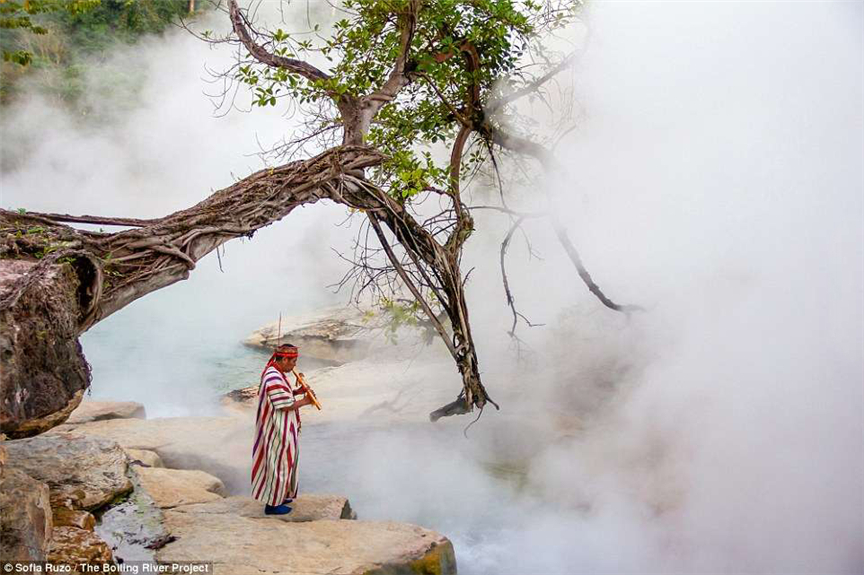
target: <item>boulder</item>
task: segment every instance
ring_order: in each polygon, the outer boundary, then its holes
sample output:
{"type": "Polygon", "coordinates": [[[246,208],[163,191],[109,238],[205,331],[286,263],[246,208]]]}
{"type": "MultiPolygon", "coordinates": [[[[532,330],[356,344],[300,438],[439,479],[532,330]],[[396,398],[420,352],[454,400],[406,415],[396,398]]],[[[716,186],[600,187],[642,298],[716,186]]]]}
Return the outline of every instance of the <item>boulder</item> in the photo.
{"type": "MultiPolygon", "coordinates": [[[[43,432],[63,422],[80,402],[84,391],[90,385],[91,373],[78,339],[82,309],[92,298],[82,283],[82,276],[87,274],[88,260],[74,258],[71,264],[51,265],[47,257],[42,263],[17,259],[0,259],[0,326],[0,378],[4,382],[0,389],[0,431],[11,438],[29,437],[43,432]]],[[[31,224],[22,224],[22,233],[38,235],[42,228],[31,224]]]]}
{"type": "Polygon", "coordinates": [[[364,321],[367,313],[352,307],[337,307],[325,309],[311,314],[283,318],[281,324],[281,337],[279,337],[279,322],[273,322],[253,332],[243,343],[248,346],[269,352],[276,346],[283,343],[291,343],[301,348],[301,354],[306,358],[312,358],[329,365],[338,365],[366,357],[370,349],[368,335],[370,328],[364,321]]]}
{"type": "Polygon", "coordinates": [[[166,525],[176,539],[157,551],[156,558],[160,563],[179,561],[213,561],[216,575],[240,575],[244,573],[305,574],[403,574],[447,575],[457,573],[452,543],[442,535],[418,526],[400,523],[335,520],[331,519],[303,522],[284,521],[271,517],[246,517],[230,513],[189,512],[188,508],[165,511],[166,525]]]}
{"type": "Polygon", "coordinates": [[[49,487],[44,483],[36,480],[21,471],[6,466],[0,476],[0,558],[5,561],[44,561],[48,550],[53,523],[49,500],[49,487]]]}
{"type": "Polygon", "coordinates": [[[77,424],[100,420],[117,419],[138,418],[142,419],[146,418],[146,413],[143,405],[136,402],[108,401],[98,401],[86,400],[81,402],[78,406],[71,414],[65,423],[70,424],[77,424]]]}
{"type": "Polygon", "coordinates": [[[247,490],[249,483],[249,471],[237,462],[251,464],[251,447],[253,440],[254,417],[250,418],[247,413],[244,417],[184,417],[143,419],[120,419],[97,421],[76,425],[64,425],[50,431],[48,435],[71,435],[83,437],[101,437],[115,441],[125,449],[141,449],[156,452],[166,467],[203,470],[221,479],[232,491],[247,490]]]}
{"type": "MultiPolygon", "coordinates": [[[[291,504],[292,510],[290,514],[271,517],[277,520],[296,522],[316,521],[327,519],[356,519],[356,515],[346,498],[337,496],[302,494],[291,504]]],[[[241,517],[258,518],[265,517],[263,510],[263,504],[249,497],[243,496],[233,496],[206,503],[179,506],[174,511],[189,513],[212,514],[233,514],[241,517]]]]}
{"type": "Polygon", "coordinates": [[[7,468],[17,469],[48,485],[51,491],[51,503],[54,508],[66,506],[78,509],[91,510],[97,509],[132,490],[132,484],[127,475],[127,456],[115,442],[95,437],[80,437],[58,434],[52,434],[4,442],[10,455],[7,468]]]}
{"type": "Polygon", "coordinates": [[[113,562],[113,556],[110,548],[107,543],[100,538],[92,531],[71,526],[63,526],[53,528],[47,559],[50,563],[74,566],[84,563],[94,563],[101,564],[113,562]]]}
{"type": "Polygon", "coordinates": [[[53,521],[55,528],[60,527],[73,527],[93,532],[96,524],[95,518],[92,514],[86,511],[74,509],[67,507],[56,507],[52,509],[53,521]]]}
{"type": "Polygon", "coordinates": [[[125,450],[130,459],[130,463],[148,467],[161,468],[165,467],[161,459],[157,453],[153,451],[141,449],[132,449],[130,448],[125,450]]]}
{"type": "Polygon", "coordinates": [[[140,467],[136,471],[142,488],[149,494],[158,507],[165,509],[195,503],[201,503],[221,499],[225,494],[225,487],[221,480],[203,471],[140,467]]]}

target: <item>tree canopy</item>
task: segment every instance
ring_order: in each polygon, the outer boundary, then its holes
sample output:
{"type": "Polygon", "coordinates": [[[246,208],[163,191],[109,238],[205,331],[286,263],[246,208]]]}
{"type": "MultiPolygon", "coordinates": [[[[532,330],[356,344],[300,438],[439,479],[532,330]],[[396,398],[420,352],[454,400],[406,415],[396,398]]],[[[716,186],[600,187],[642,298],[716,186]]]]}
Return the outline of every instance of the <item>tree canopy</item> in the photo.
{"type": "Polygon", "coordinates": [[[457,400],[432,414],[432,419],[494,404],[482,382],[471,328],[461,260],[464,244],[476,229],[472,211],[491,208],[510,218],[511,228],[502,242],[500,260],[504,292],[513,317],[512,337],[520,318],[506,277],[505,254],[514,232],[526,218],[546,217],[588,289],[611,310],[629,312],[639,308],[613,303],[591,279],[548,197],[540,197],[536,213],[511,210],[498,168],[498,153],[518,154],[534,160],[545,170],[562,169],[544,142],[519,129],[527,123],[515,103],[526,97],[544,98],[548,84],[575,61],[576,51],[556,53],[543,42],[578,16],[581,3],[575,0],[348,0],[333,8],[342,15],[327,31],[315,25],[306,34],[258,30],[249,13],[230,0],[226,9],[232,32],[222,39],[203,33],[204,41],[237,45],[238,61],[223,76],[237,87],[248,86],[258,106],[292,103],[304,126],[274,152],[287,163],[262,170],[184,210],[154,220],[0,211],[0,259],[15,277],[0,296],[4,327],[0,332],[0,355],[16,358],[0,418],[8,434],[24,434],[22,423],[41,413],[55,413],[88,383],[81,379],[63,389],[63,378],[25,338],[53,324],[67,327],[57,338],[86,366],[76,335],[143,295],[189,277],[198,260],[232,238],[253,236],[255,231],[285,217],[298,206],[326,199],[348,207],[363,220],[352,267],[341,283],[352,283],[356,294],[371,290],[393,312],[395,302],[405,302],[401,310],[422,315],[452,356],[464,384],[457,400]],[[493,206],[471,206],[462,190],[466,178],[483,167],[497,176],[500,203],[493,206]],[[40,407],[19,398],[37,396],[37,392],[17,393],[42,382],[49,388],[67,390],[40,407]],[[34,321],[34,300],[52,293],[75,294],[71,299],[46,301],[47,316],[34,321]],[[132,227],[115,233],[77,230],[61,222],[75,222],[132,227]],[[428,196],[437,199],[438,213],[422,214],[422,204],[428,196]],[[312,158],[292,159],[305,152],[312,158]]]}

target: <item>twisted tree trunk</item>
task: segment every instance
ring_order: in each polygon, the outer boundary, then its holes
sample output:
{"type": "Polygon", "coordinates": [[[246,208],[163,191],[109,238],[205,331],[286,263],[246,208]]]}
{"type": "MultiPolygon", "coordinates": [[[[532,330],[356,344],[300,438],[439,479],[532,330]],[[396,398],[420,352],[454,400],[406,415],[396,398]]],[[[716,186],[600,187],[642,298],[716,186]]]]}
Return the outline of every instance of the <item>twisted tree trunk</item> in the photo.
{"type": "Polygon", "coordinates": [[[479,377],[459,268],[447,251],[396,201],[362,177],[363,169],[379,164],[384,156],[367,146],[341,146],[313,158],[257,172],[192,207],[155,220],[141,220],[0,211],[0,373],[3,383],[0,399],[0,431],[14,438],[36,434],[62,422],[79,401],[90,380],[90,372],[77,337],[97,322],[147,294],[189,277],[197,261],[230,239],[252,236],[257,230],[289,215],[297,206],[327,199],[365,212],[378,230],[382,221],[412,257],[427,262],[444,281],[448,300],[443,303],[453,326],[453,338],[434,320],[462,375],[467,406],[483,407],[488,398],[479,377]],[[133,228],[113,234],[80,230],[64,225],[64,221],[125,225],[133,228]]]}

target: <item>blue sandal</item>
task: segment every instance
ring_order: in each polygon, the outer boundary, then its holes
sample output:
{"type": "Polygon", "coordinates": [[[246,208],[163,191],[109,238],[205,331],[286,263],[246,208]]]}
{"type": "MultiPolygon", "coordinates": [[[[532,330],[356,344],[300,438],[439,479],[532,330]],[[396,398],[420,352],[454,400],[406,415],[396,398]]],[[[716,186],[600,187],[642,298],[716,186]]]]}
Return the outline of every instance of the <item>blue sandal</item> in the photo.
{"type": "Polygon", "coordinates": [[[287,505],[283,503],[282,505],[276,506],[265,505],[265,515],[284,515],[290,513],[293,509],[287,505]]]}

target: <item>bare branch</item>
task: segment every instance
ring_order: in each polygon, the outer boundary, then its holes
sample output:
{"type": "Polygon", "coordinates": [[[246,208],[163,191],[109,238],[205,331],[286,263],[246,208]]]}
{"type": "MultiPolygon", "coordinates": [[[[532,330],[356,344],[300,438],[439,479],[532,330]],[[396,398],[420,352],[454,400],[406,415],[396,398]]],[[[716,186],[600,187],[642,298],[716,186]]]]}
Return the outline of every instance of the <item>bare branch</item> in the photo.
{"type": "MultiPolygon", "coordinates": [[[[481,129],[493,142],[504,148],[523,153],[533,157],[549,170],[558,173],[565,173],[564,168],[546,148],[539,144],[528,139],[513,135],[493,126],[488,121],[483,124],[481,129]]],[[[613,310],[625,313],[645,310],[641,307],[636,305],[624,305],[618,304],[608,298],[594,281],[584,265],[578,252],[569,237],[554,207],[550,211],[550,217],[557,236],[571,261],[576,268],[578,274],[590,291],[607,307],[613,310]]]]}
{"type": "Polygon", "coordinates": [[[539,88],[551,79],[574,64],[581,52],[573,52],[555,65],[543,75],[522,88],[493,100],[487,104],[486,108],[487,114],[493,114],[503,106],[532,93],[536,93],[539,88]]]}
{"type": "Polygon", "coordinates": [[[229,14],[233,28],[241,42],[255,59],[268,66],[282,68],[298,74],[310,81],[330,80],[330,76],[316,67],[304,61],[279,56],[271,53],[255,42],[250,32],[251,27],[242,14],[235,0],[229,0],[229,14]]]}

